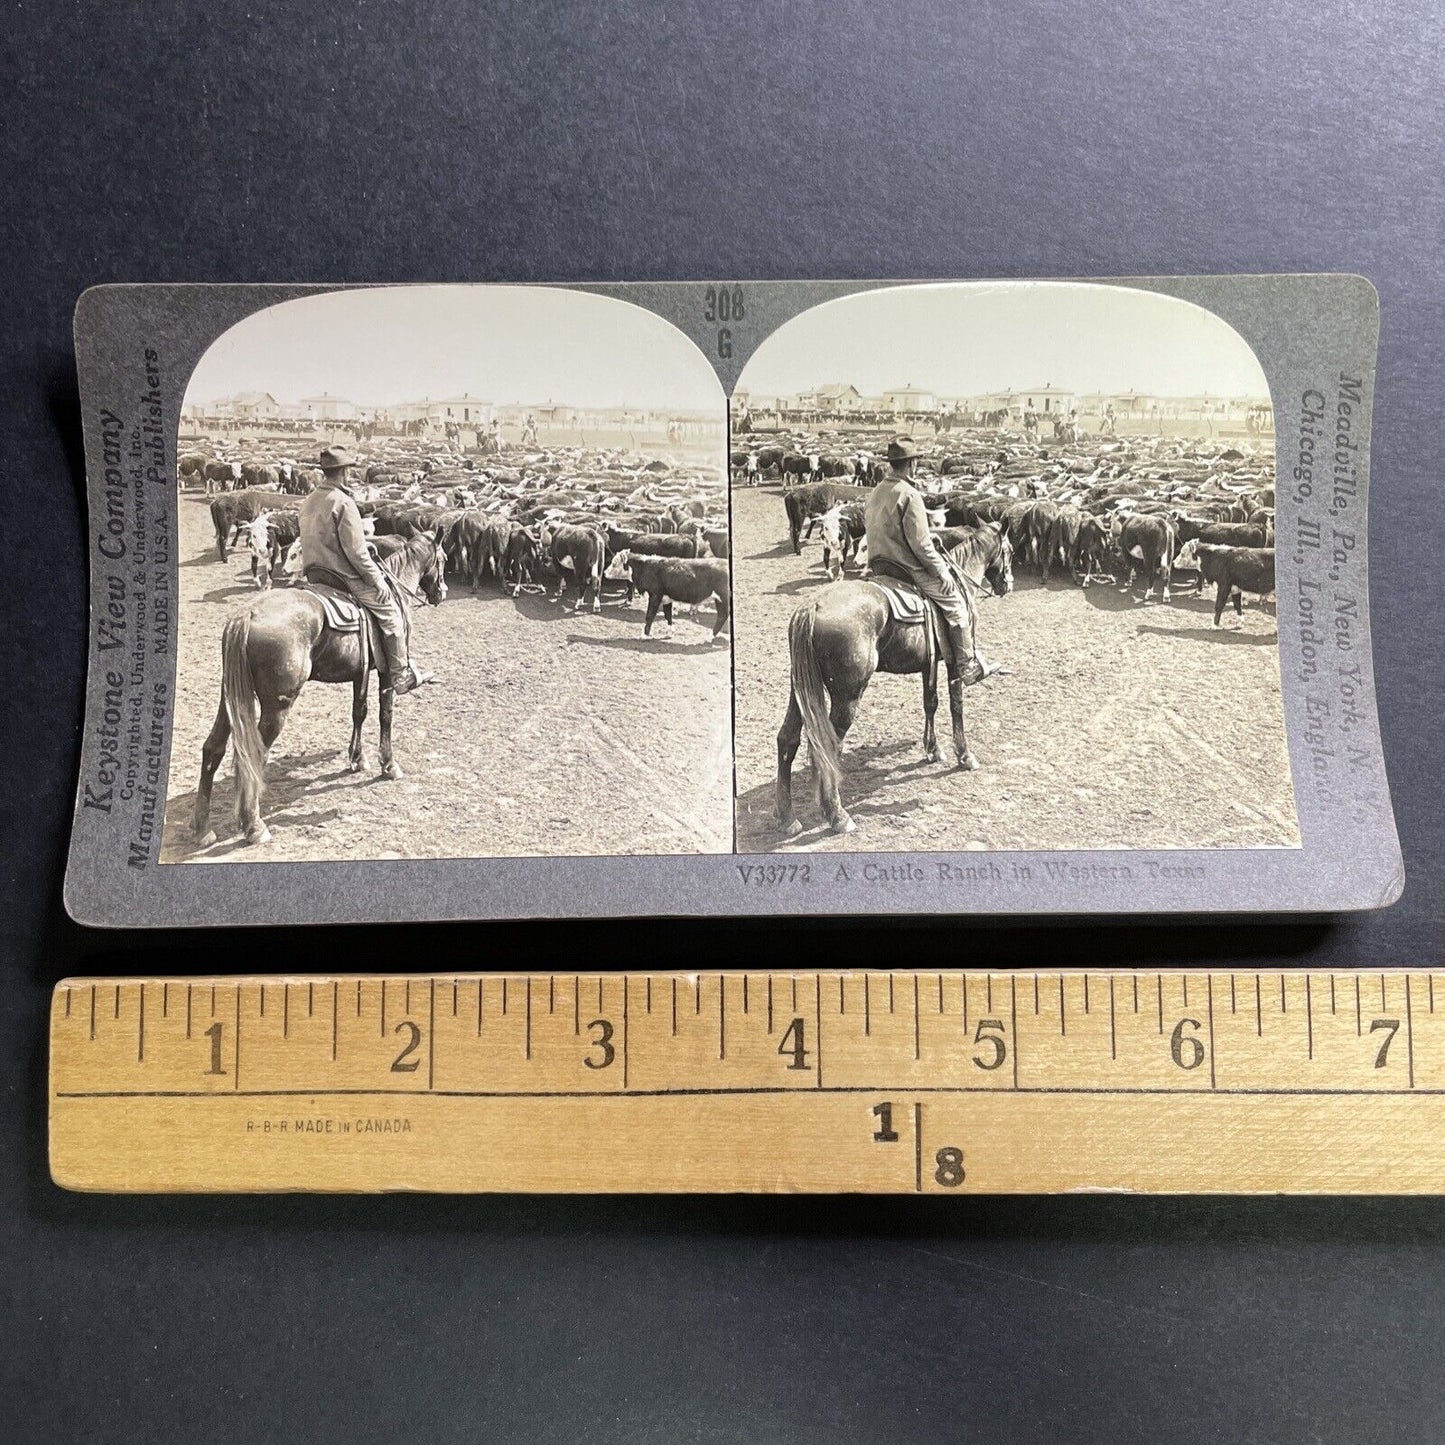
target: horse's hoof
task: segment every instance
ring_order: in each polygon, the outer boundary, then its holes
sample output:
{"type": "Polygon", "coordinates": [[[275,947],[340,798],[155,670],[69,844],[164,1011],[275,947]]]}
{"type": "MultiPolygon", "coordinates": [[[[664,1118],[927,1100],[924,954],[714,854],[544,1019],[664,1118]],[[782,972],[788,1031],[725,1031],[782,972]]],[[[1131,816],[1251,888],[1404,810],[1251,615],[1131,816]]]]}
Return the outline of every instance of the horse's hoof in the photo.
{"type": "Polygon", "coordinates": [[[397,762],[393,761],[384,765],[381,770],[381,777],[386,780],[398,781],[404,779],[405,774],[397,762]]]}
{"type": "Polygon", "coordinates": [[[835,821],[830,823],[830,830],[835,834],[847,834],[856,831],[856,825],[853,819],[846,812],[842,812],[835,821]]]}
{"type": "Polygon", "coordinates": [[[981,765],[975,754],[969,749],[958,761],[958,768],[963,771],[970,772],[979,770],[981,765]]]}
{"type": "Polygon", "coordinates": [[[781,833],[784,838],[794,838],[803,832],[801,822],[796,818],[791,818],[781,823],[781,833]]]}
{"type": "Polygon", "coordinates": [[[365,759],[363,755],[358,755],[347,760],[349,773],[356,774],[365,770],[365,759]]]}
{"type": "Polygon", "coordinates": [[[935,764],[939,762],[940,758],[940,754],[937,748],[925,749],[923,757],[925,762],[931,764],[935,764]]]}
{"type": "Polygon", "coordinates": [[[248,844],[255,846],[263,846],[272,842],[272,835],[269,829],[263,823],[258,829],[248,831],[246,837],[248,844]]]}
{"type": "Polygon", "coordinates": [[[207,848],[214,845],[217,840],[217,835],[213,829],[208,829],[205,833],[198,837],[196,846],[199,848],[207,848]]]}

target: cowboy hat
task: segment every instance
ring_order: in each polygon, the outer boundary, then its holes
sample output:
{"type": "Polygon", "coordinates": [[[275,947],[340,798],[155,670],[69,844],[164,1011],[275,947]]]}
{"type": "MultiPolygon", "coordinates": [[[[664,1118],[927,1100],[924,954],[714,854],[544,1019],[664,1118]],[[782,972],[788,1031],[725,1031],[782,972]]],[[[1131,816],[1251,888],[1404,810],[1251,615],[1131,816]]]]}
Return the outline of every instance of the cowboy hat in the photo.
{"type": "Polygon", "coordinates": [[[323,449],[318,459],[318,464],[323,471],[338,470],[355,464],[355,458],[347,448],[339,447],[323,449]]]}
{"type": "Polygon", "coordinates": [[[901,436],[890,441],[887,448],[887,459],[891,462],[915,459],[919,456],[918,448],[911,437],[901,436]]]}

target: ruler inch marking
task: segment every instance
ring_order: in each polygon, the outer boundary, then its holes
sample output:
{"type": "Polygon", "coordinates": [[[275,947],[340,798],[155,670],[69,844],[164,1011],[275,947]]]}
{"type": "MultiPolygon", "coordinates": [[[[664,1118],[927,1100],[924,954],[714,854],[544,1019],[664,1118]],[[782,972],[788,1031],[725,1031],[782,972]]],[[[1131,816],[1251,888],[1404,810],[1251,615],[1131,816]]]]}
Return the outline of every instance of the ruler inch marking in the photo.
{"type": "Polygon", "coordinates": [[[433,977],[430,981],[428,1042],[428,1068],[427,1087],[429,1091],[435,1088],[435,1049],[436,1037],[435,1014],[435,1002],[436,982],[433,977]]]}
{"type": "Polygon", "coordinates": [[[1207,1012],[1209,1035],[1210,1069],[1210,1090],[1217,1090],[1215,1030],[1214,1025],[1213,973],[1206,973],[1207,1005],[1207,1012]]]}
{"type": "Polygon", "coordinates": [[[1312,989],[1311,976],[1307,969],[1305,974],[1306,988],[1307,1051],[1307,1057],[1311,1062],[1314,1057],[1314,1047],[1312,1009],[1312,989]]]}
{"type": "Polygon", "coordinates": [[[915,1100],[914,1107],[915,1170],[915,1192],[922,1193],[923,1189],[922,1170],[923,1149],[922,1144],[922,1117],[923,1107],[921,1102],[915,1100]]]}
{"type": "Polygon", "coordinates": [[[1414,1048],[1413,1029],[1413,1017],[1410,974],[1406,971],[1405,982],[1408,1082],[1410,1089],[1414,1090],[1415,1085],[1414,1048]]]}
{"type": "Polygon", "coordinates": [[[920,1024],[919,979],[915,972],[913,980],[913,1031],[914,1057],[915,1061],[921,1060],[921,1035],[920,1024]]]}
{"type": "Polygon", "coordinates": [[[1114,974],[1110,971],[1109,978],[1110,1046],[1110,1053],[1111,1061],[1117,1061],[1117,1040],[1116,1017],[1115,984],[1114,974]]]}
{"type": "Polygon", "coordinates": [[[1019,1088],[1019,1074],[1020,1064],[1018,1043],[1017,1008],[1017,978],[1014,974],[1010,979],[1011,993],[1011,1040],[1013,1088],[1016,1092],[1019,1088]]]}
{"type": "Polygon", "coordinates": [[[815,1029],[816,1087],[821,1090],[824,1086],[823,1061],[823,1043],[821,1019],[822,1015],[821,998],[822,993],[821,972],[815,975],[815,1029]]]}

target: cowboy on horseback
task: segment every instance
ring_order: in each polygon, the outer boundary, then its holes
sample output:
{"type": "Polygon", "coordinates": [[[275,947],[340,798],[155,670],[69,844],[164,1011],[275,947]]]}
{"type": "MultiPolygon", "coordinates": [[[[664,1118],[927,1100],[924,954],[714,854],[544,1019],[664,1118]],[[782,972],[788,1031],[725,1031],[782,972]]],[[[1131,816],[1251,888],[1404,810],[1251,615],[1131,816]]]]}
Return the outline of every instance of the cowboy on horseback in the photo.
{"type": "Polygon", "coordinates": [[[966,686],[974,684],[987,674],[974,642],[974,624],[966,598],[951,568],[932,538],[924,499],[912,482],[918,451],[911,437],[899,437],[890,442],[886,451],[891,474],[876,486],[866,504],[864,516],[869,565],[873,572],[911,582],[936,608],[944,621],[954,660],[949,679],[959,675],[966,686]]]}
{"type": "Polygon", "coordinates": [[[385,679],[399,696],[435,680],[433,674],[414,669],[409,658],[409,631],[391,579],[377,562],[364,531],[361,516],[348,481],[354,458],[346,448],[338,447],[323,450],[318,460],[324,479],[300,506],[300,538],[307,579],[346,590],[376,620],[381,634],[385,679]]]}

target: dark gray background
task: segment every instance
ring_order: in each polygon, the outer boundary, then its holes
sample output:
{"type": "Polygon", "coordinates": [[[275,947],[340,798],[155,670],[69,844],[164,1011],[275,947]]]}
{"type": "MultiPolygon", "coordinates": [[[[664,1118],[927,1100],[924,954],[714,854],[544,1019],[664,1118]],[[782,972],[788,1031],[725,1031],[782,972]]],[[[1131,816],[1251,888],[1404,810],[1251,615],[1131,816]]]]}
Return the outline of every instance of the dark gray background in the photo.
{"type": "Polygon", "coordinates": [[[134,937],[87,933],[64,920],[59,885],[79,726],[85,634],[78,425],[68,321],[78,291],[99,280],[527,280],[1354,270],[1377,282],[1384,307],[1370,522],[1379,698],[1409,882],[1392,911],[1327,924],[987,930],[958,926],[600,924],[584,933],[591,958],[635,965],[896,961],[1079,964],[1422,965],[1436,961],[1442,911],[1438,457],[1442,396],[1442,34],[1433,9],[1405,4],[994,5],[496,6],[418,1],[400,6],[49,4],[8,12],[0,71],[0,376],[8,567],[0,920],[9,983],[0,1001],[0,1430],[7,1440],[1159,1440],[1439,1440],[1445,1432],[1445,1208],[1435,1202],[1001,1201],[118,1200],[60,1195],[44,1163],[44,1008],[54,979],[78,970],[547,965],[581,933],[532,925],[134,937]]]}

